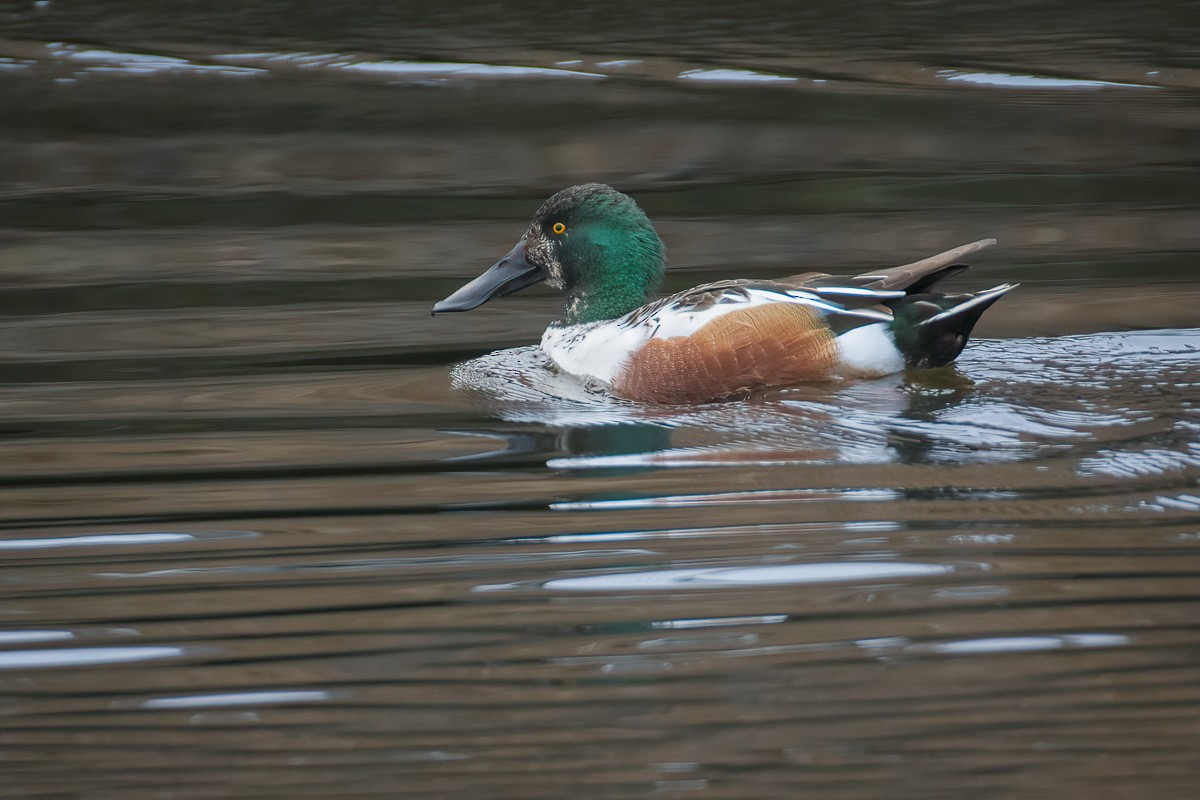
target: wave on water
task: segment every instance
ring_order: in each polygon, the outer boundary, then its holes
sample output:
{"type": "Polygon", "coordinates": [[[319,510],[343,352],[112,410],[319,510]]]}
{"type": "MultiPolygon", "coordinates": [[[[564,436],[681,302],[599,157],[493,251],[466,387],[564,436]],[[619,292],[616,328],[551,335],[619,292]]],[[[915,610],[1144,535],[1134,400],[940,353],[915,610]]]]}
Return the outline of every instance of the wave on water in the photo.
{"type": "Polygon", "coordinates": [[[879,380],[817,383],[768,391],[746,398],[691,407],[649,406],[621,400],[557,370],[537,346],[501,350],[453,367],[452,386],[503,420],[573,429],[613,426],[649,426],[667,431],[647,450],[573,454],[552,460],[551,466],[566,468],[812,462],[879,463],[994,463],[1053,455],[1055,451],[1085,446],[1090,452],[1079,468],[1128,474],[1166,464],[1168,468],[1194,468],[1200,441],[1195,426],[1178,425],[1155,413],[1157,407],[1189,406],[1200,385],[1200,329],[1095,334],[1069,337],[974,342],[952,368],[895,375],[879,380]],[[1128,440],[1127,431],[1153,429],[1161,421],[1163,436],[1128,440]]]}

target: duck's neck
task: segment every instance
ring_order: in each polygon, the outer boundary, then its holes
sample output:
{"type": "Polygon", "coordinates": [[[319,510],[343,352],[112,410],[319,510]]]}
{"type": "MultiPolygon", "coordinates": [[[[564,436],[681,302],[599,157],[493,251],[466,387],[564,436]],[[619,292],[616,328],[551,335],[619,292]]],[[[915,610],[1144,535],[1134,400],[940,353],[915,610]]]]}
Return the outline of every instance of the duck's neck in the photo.
{"type": "Polygon", "coordinates": [[[570,326],[619,318],[643,305],[653,297],[661,282],[665,263],[663,245],[653,229],[637,231],[602,229],[591,231],[591,241],[596,245],[580,255],[574,268],[565,276],[564,287],[567,301],[563,321],[570,326]]]}
{"type": "Polygon", "coordinates": [[[564,317],[565,324],[576,325],[609,320],[618,318],[642,306],[654,296],[653,288],[622,283],[614,283],[607,285],[599,285],[577,288],[573,291],[568,291],[564,317]]]}

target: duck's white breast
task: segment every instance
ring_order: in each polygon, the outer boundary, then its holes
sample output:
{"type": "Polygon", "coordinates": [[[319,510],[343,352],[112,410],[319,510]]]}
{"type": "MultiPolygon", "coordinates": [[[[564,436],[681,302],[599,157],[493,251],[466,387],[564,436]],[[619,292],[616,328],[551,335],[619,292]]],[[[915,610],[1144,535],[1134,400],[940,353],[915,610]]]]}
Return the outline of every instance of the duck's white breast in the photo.
{"type": "Polygon", "coordinates": [[[643,331],[633,328],[622,328],[613,321],[572,326],[553,325],[547,328],[541,340],[541,348],[563,371],[580,376],[593,378],[610,384],[631,354],[644,344],[646,338],[643,331]]]}
{"type": "Polygon", "coordinates": [[[713,320],[728,313],[766,302],[778,302],[778,297],[771,299],[765,297],[753,297],[746,302],[717,304],[697,311],[665,309],[637,324],[630,324],[628,316],[615,320],[572,326],[551,325],[543,334],[540,347],[561,369],[569,373],[593,378],[611,384],[632,354],[652,339],[666,339],[691,335],[713,320]]]}

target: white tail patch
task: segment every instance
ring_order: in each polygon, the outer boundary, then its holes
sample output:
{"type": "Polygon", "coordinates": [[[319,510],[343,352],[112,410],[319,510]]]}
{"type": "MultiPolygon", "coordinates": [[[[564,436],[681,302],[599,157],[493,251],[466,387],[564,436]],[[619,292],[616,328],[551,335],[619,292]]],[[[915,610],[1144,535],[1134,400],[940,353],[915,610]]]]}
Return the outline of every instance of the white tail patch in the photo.
{"type": "Polygon", "coordinates": [[[888,375],[904,369],[905,361],[903,355],[896,346],[889,331],[889,326],[883,322],[857,327],[839,336],[836,341],[838,348],[840,369],[845,375],[853,377],[874,377],[888,375]]]}

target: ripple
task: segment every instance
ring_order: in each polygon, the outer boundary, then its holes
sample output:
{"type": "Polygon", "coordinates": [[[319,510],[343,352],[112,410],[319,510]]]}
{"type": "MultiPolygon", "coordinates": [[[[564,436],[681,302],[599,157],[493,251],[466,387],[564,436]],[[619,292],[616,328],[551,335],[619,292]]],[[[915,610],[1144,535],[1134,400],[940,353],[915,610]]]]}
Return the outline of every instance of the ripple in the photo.
{"type": "Polygon", "coordinates": [[[653,628],[672,630],[685,630],[705,628],[757,625],[779,624],[788,621],[788,615],[782,614],[773,614],[771,615],[745,616],[710,618],[679,619],[655,621],[651,623],[653,628]]]}
{"type": "Polygon", "coordinates": [[[702,466],[778,466],[823,460],[822,455],[828,458],[828,454],[809,452],[787,456],[767,450],[741,450],[729,447],[673,449],[643,453],[606,456],[581,456],[549,459],[546,463],[549,468],[568,470],[648,467],[677,468],[688,468],[702,466]]]}
{"type": "Polygon", "coordinates": [[[195,537],[189,534],[170,532],[152,532],[148,533],[106,534],[83,535],[66,537],[53,537],[26,539],[10,539],[0,541],[0,550],[56,549],[74,547],[157,544],[195,541],[195,537]]]}
{"type": "Polygon", "coordinates": [[[606,79],[604,74],[561,69],[468,63],[419,62],[397,61],[379,61],[375,62],[357,62],[337,66],[342,70],[399,77],[457,77],[517,79],[536,78],[563,78],[606,79]]]}
{"type": "Polygon", "coordinates": [[[916,652],[929,652],[942,654],[963,655],[1028,652],[1074,648],[1120,647],[1130,644],[1130,639],[1127,635],[1106,633],[1087,633],[1026,636],[1007,636],[957,640],[937,643],[913,645],[907,649],[916,652]]]}
{"type": "Polygon", "coordinates": [[[0,550],[34,550],[85,547],[131,546],[180,543],[219,539],[252,538],[258,534],[245,531],[208,531],[193,533],[166,531],[151,532],[96,534],[87,534],[70,536],[12,539],[0,540],[0,550]]]}
{"type": "Polygon", "coordinates": [[[690,69],[678,74],[681,80],[727,83],[768,83],[795,82],[800,79],[794,77],[762,73],[748,70],[723,68],[721,69],[690,69]]]}
{"type": "Polygon", "coordinates": [[[1154,508],[1158,510],[1169,510],[1200,511],[1200,494],[1181,494],[1174,496],[1160,496],[1156,497],[1153,503],[1147,503],[1146,507],[1154,508]]]}
{"type": "MultiPolygon", "coordinates": [[[[213,56],[212,60],[225,63],[199,63],[194,59],[165,55],[109,50],[56,42],[45,45],[45,51],[51,60],[76,67],[76,75],[151,76],[169,74],[209,75],[235,77],[268,75],[280,68],[324,71],[342,74],[372,76],[419,83],[460,79],[515,80],[572,79],[601,80],[610,77],[604,74],[563,68],[447,61],[372,60],[340,53],[278,52],[225,53],[213,56]]],[[[0,58],[0,69],[23,70],[37,64],[29,59],[0,58]]],[[[626,66],[635,62],[611,62],[606,66],[626,66]]]]}
{"type": "Polygon", "coordinates": [[[0,70],[24,70],[35,66],[36,62],[26,59],[18,59],[6,57],[0,57],[0,70]]]}
{"type": "Polygon", "coordinates": [[[556,579],[544,582],[542,588],[556,591],[625,591],[724,588],[752,586],[791,585],[870,581],[941,576],[953,573],[956,568],[943,564],[891,562],[830,562],[737,568],[718,568],[680,569],[598,575],[556,579]]]}
{"type": "Polygon", "coordinates": [[[891,521],[856,521],[852,522],[810,522],[764,523],[703,527],[636,530],[610,530],[555,534],[538,537],[518,537],[509,541],[525,543],[542,542],[559,544],[566,543],[580,543],[595,544],[607,542],[666,539],[714,538],[729,536],[745,537],[755,534],[767,534],[784,530],[813,532],[830,531],[853,533],[879,533],[896,531],[902,527],[899,523],[891,521]]]}
{"type": "Polygon", "coordinates": [[[113,51],[93,48],[86,49],[61,43],[46,44],[46,50],[52,57],[69,62],[85,65],[82,69],[85,73],[128,75],[157,75],[165,73],[203,73],[227,76],[249,76],[266,74],[266,70],[256,68],[198,64],[187,59],[149,54],[113,51]]]}
{"type": "Polygon", "coordinates": [[[1016,89],[1055,90],[1093,90],[1111,88],[1155,89],[1160,87],[1146,84],[1125,83],[1097,80],[1058,78],[1030,75],[983,72],[962,72],[950,70],[945,70],[938,73],[938,77],[950,82],[964,83],[980,86],[1016,89]]]}
{"type": "Polygon", "coordinates": [[[61,630],[20,630],[4,631],[0,630],[0,646],[36,642],[69,640],[75,638],[75,634],[71,631],[61,630]]]}
{"type": "Polygon", "coordinates": [[[184,650],[177,647],[155,646],[75,648],[52,650],[32,650],[0,652],[0,669],[37,669],[119,664],[180,657],[184,655],[184,650]]]}
{"type": "MultiPolygon", "coordinates": [[[[451,373],[454,387],[502,418],[516,422],[613,431],[617,452],[604,452],[603,437],[590,437],[587,451],[552,456],[545,462],[550,469],[575,470],[717,467],[759,467],[822,463],[1014,463],[1073,448],[1087,441],[1129,437],[1116,429],[1152,429],[1161,417],[1144,402],[1147,385],[1183,396],[1200,352],[1200,330],[1188,329],[1003,341],[974,340],[960,359],[951,381],[933,374],[898,375],[875,381],[836,381],[788,388],[745,400],[691,407],[650,407],[618,400],[557,371],[536,346],[500,351],[457,365],[451,373]],[[630,425],[642,426],[646,435],[626,436],[630,425]],[[656,446],[629,447],[632,440],[656,446]],[[695,430],[704,442],[689,442],[695,430]]],[[[1126,476],[1136,471],[1192,464],[1192,456],[1158,447],[1148,455],[1121,456],[1111,447],[1080,462],[1085,470],[1126,476]]],[[[1195,430],[1177,427],[1177,437],[1195,441],[1195,430]]]]}
{"type": "Polygon", "coordinates": [[[383,558],[366,560],[310,563],[298,565],[282,565],[278,564],[175,568],[142,572],[97,572],[96,577],[115,579],[144,579],[181,578],[189,576],[215,576],[278,575],[303,573],[390,572],[405,570],[423,570],[450,567],[538,564],[554,561],[588,559],[601,555],[611,558],[624,558],[649,555],[655,555],[653,551],[636,548],[614,549],[594,549],[559,552],[481,554],[407,558],[383,558]]]}
{"type": "Polygon", "coordinates": [[[855,489],[837,490],[791,489],[787,490],[762,490],[622,499],[587,501],[557,502],[550,505],[551,509],[563,511],[588,511],[743,504],[749,503],[810,501],[815,502],[839,501],[862,502],[879,502],[901,499],[901,493],[887,489],[855,489]]]}
{"type": "Polygon", "coordinates": [[[184,709],[256,705],[275,705],[291,703],[311,703],[329,700],[332,696],[329,692],[322,690],[275,690],[273,691],[261,691],[153,698],[140,703],[140,707],[148,709],[184,709]]]}
{"type": "Polygon", "coordinates": [[[1157,448],[1148,448],[1140,450],[1106,450],[1094,456],[1080,459],[1077,469],[1081,475],[1107,475],[1120,478],[1137,478],[1176,472],[1187,472],[1200,468],[1200,442],[1187,443],[1186,449],[1172,450],[1157,448]]]}
{"type": "Polygon", "coordinates": [[[481,78],[486,79],[606,79],[605,74],[560,68],[535,67],[464,62],[447,62],[392,60],[368,60],[336,53],[269,52],[265,53],[232,53],[215,56],[218,61],[290,66],[308,70],[317,69],[420,81],[439,79],[481,78]]]}

